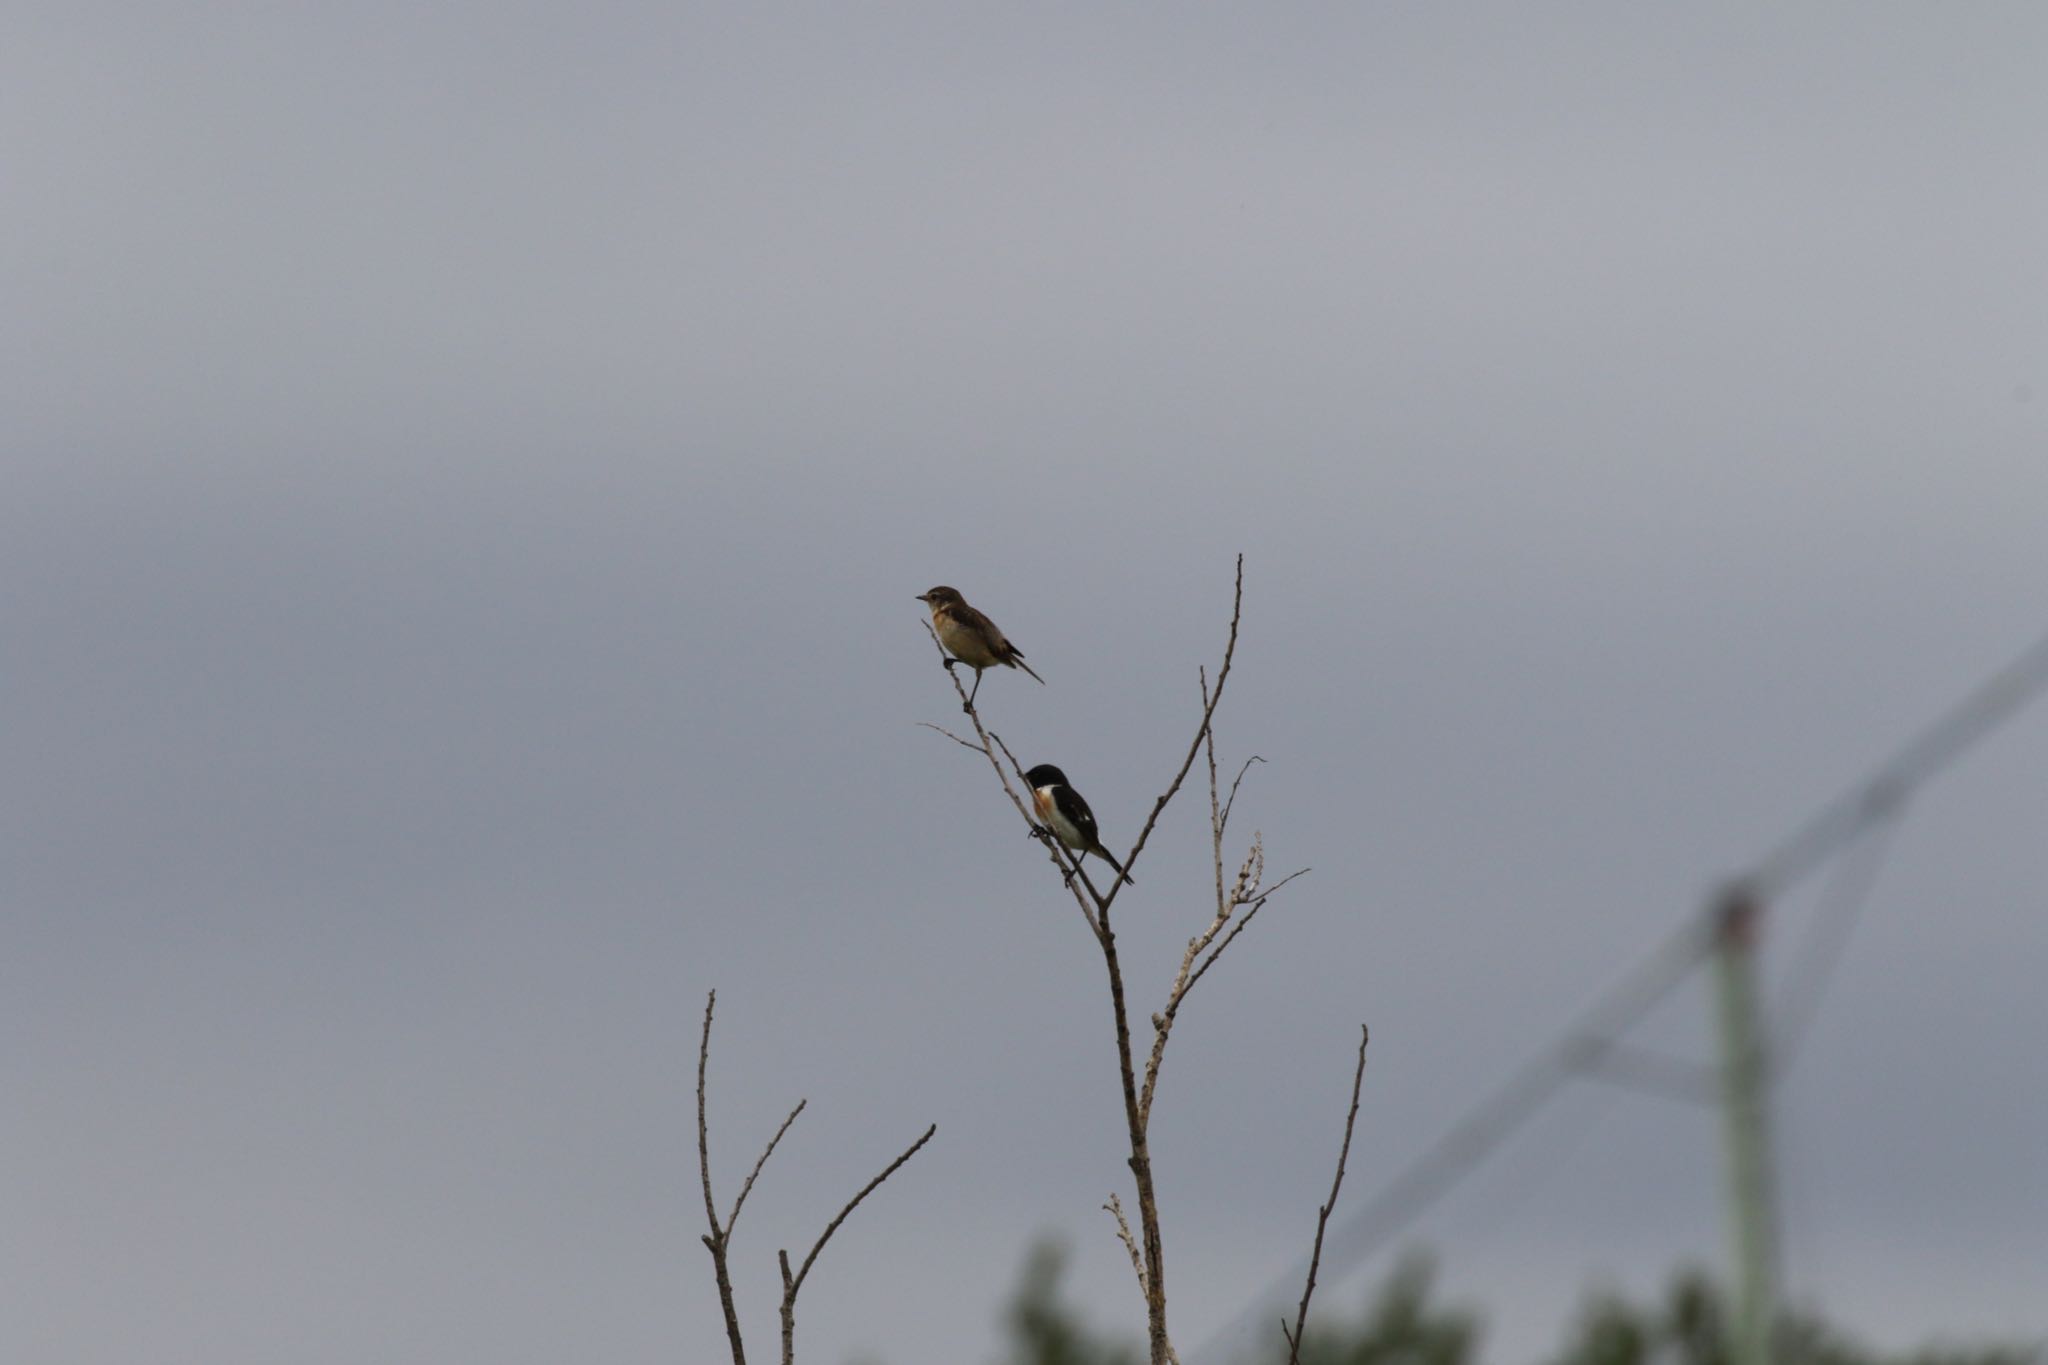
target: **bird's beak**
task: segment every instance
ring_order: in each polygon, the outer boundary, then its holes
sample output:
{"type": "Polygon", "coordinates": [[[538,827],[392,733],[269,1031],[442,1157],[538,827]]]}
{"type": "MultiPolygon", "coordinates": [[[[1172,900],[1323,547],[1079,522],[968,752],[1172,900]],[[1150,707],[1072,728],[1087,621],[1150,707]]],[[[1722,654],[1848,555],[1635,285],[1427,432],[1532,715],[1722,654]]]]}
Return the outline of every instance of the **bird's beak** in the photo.
{"type": "Polygon", "coordinates": [[[928,600],[928,594],[920,594],[914,596],[913,600],[924,602],[928,600]]]}

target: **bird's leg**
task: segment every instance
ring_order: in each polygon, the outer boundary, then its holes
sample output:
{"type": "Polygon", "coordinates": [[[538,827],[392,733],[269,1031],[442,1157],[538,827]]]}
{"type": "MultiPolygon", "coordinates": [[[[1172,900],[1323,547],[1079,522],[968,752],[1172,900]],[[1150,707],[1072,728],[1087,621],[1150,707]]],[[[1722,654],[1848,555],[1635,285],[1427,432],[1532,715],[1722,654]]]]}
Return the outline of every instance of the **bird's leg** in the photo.
{"type": "Polygon", "coordinates": [[[975,698],[978,694],[978,689],[982,676],[982,670],[977,669],[974,684],[967,699],[963,704],[963,712],[972,713],[975,698]]]}

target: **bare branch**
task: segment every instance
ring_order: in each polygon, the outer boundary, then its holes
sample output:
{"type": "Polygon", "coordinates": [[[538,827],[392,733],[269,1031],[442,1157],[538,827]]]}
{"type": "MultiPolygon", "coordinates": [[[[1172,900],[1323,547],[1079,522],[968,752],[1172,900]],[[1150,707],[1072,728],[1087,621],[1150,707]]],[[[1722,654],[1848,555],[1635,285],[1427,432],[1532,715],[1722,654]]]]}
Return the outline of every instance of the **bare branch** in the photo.
{"type": "Polygon", "coordinates": [[[1146,1064],[1139,1102],[1139,1115],[1147,1125],[1168,1038],[1181,1002],[1199,973],[1191,975],[1191,969],[1197,957],[1227,922],[1227,912],[1220,912],[1206,929],[1188,941],[1165,1007],[1151,1019],[1154,1029],[1153,1043],[1146,1064]]]}
{"type": "MultiPolygon", "coordinates": [[[[1220,808],[1215,751],[1214,725],[1204,726],[1203,743],[1206,750],[1212,843],[1212,856],[1216,901],[1216,913],[1219,921],[1228,915],[1223,877],[1222,849],[1223,843],[1223,822],[1220,808]]],[[[1209,699],[1205,668],[1200,668],[1198,673],[1205,710],[1209,699]]]]}
{"type": "Polygon", "coordinates": [[[1143,1287],[1147,1310],[1151,1365],[1164,1365],[1173,1357],[1166,1324],[1162,1241],[1149,1149],[1147,1107],[1141,1105],[1133,1066],[1127,1000],[1113,931],[1109,924],[1105,902],[1099,941],[1109,981],[1119,1068],[1131,1154],[1128,1160],[1138,1197],[1143,1258],[1147,1273],[1143,1287]]]}
{"type": "Polygon", "coordinates": [[[1229,932],[1199,964],[1192,973],[1181,993],[1181,997],[1174,1002],[1175,1009],[1197,982],[1203,977],[1235,939],[1250,924],[1265,901],[1261,898],[1250,905],[1245,914],[1232,925],[1229,932]]]}
{"type": "MultiPolygon", "coordinates": [[[[948,668],[947,673],[982,743],[978,746],[930,722],[918,722],[969,749],[982,753],[988,760],[1011,803],[1030,830],[1036,832],[1039,826],[1026,799],[1013,788],[996,751],[1000,747],[1025,792],[1030,791],[1029,782],[1016,758],[1001,741],[985,728],[976,709],[967,705],[967,693],[952,670],[948,668]]],[[[1098,940],[1103,936],[1098,916],[1081,890],[1074,886],[1074,879],[1056,840],[1046,840],[1052,860],[1061,868],[1078,907],[1098,940]]],[[[926,630],[942,660],[949,658],[928,621],[926,630]]],[[[1094,892],[1090,883],[1088,895],[1101,904],[1101,897],[1094,892]]]]}
{"type": "Polygon", "coordinates": [[[710,1232],[703,1240],[713,1260],[715,1281],[727,1330],[733,1365],[745,1365],[745,1351],[734,1300],[727,1256],[730,1222],[723,1229],[718,1221],[710,1174],[706,1090],[709,1043],[716,997],[714,989],[708,995],[702,1031],[697,1079],[698,1143],[703,1196],[710,1232]]]}
{"type": "Polygon", "coordinates": [[[1118,1235],[1128,1254],[1142,1295],[1147,1293],[1147,1277],[1139,1249],[1133,1237],[1117,1195],[1113,1192],[1102,1208],[1112,1213],[1117,1225],[1118,1235]]]}
{"type": "Polygon", "coordinates": [[[1029,779],[1020,762],[998,733],[989,732],[990,740],[1009,762],[1011,771],[1026,790],[1030,789],[1029,779]]]}
{"type": "Polygon", "coordinates": [[[760,1172],[779,1143],[807,1104],[807,1099],[800,1099],[768,1143],[743,1185],[726,1221],[725,1232],[729,1236],[746,1199],[750,1193],[760,1172]]]}
{"type": "Polygon", "coordinates": [[[805,1258],[794,1279],[794,1287],[799,1288],[823,1247],[855,1208],[871,1193],[913,1157],[936,1133],[936,1124],[931,1124],[926,1131],[857,1193],[827,1225],[805,1258]]]}
{"type": "Polygon", "coordinates": [[[1342,1183],[1359,1105],[1359,1098],[1369,1036],[1369,1030],[1361,1024],[1361,1037],[1350,1102],[1341,1146],[1329,1199],[1320,1209],[1309,1269],[1292,1334],[1288,1336],[1283,1319],[1282,1329],[1290,1348],[1288,1365],[1296,1365],[1309,1304],[1314,1290],[1325,1231],[1330,1214],[1335,1206],[1342,1183]]]}
{"type": "MultiPolygon", "coordinates": [[[[1175,776],[1164,793],[1158,797],[1135,843],[1122,861],[1127,874],[1134,867],[1161,815],[1181,786],[1201,749],[1232,667],[1241,619],[1243,579],[1243,557],[1240,553],[1236,561],[1232,614],[1226,648],[1214,689],[1209,691],[1198,731],[1175,776]]],[[[1109,907],[1126,883],[1117,881],[1099,906],[1106,922],[1109,907]]]]}
{"type": "Polygon", "coordinates": [[[1211,967],[1235,938],[1252,920],[1269,898],[1288,883],[1312,869],[1304,868],[1290,875],[1272,887],[1260,892],[1245,913],[1195,970],[1187,985],[1187,990],[1191,991],[1193,986],[1211,967]]]}
{"type": "Polygon", "coordinates": [[[1220,824],[1226,829],[1239,787],[1251,764],[1267,762],[1260,756],[1255,754],[1246,760],[1231,785],[1229,795],[1224,804],[1220,824]]]}
{"type": "Polygon", "coordinates": [[[1189,940],[1164,1008],[1152,1017],[1155,1034],[1140,1093],[1140,1115],[1148,1122],[1169,1033],[1185,1000],[1193,988],[1275,892],[1308,869],[1291,874],[1273,887],[1259,890],[1257,884],[1264,863],[1261,840],[1256,836],[1252,848],[1239,872],[1233,893],[1223,902],[1223,908],[1202,933],[1189,940]],[[1249,905],[1245,914],[1233,921],[1232,915],[1239,905],[1249,905]]]}
{"type": "Polygon", "coordinates": [[[1313,869],[1305,867],[1289,874],[1279,882],[1258,892],[1258,897],[1261,901],[1275,894],[1285,886],[1301,876],[1308,874],[1313,869]]]}
{"type": "Polygon", "coordinates": [[[706,1076],[708,1068],[708,1051],[716,994],[715,989],[709,992],[702,1028],[697,1083],[698,1142],[700,1161],[700,1173],[707,1216],[714,1238],[721,1232],[717,1217],[710,1176],[708,1148],[708,1126],[706,1108],[706,1076]]]}
{"type": "Polygon", "coordinates": [[[920,727],[933,730],[971,751],[979,753],[986,753],[981,747],[964,739],[945,728],[929,722],[916,722],[920,727]]]}
{"type": "MultiPolygon", "coordinates": [[[[707,1080],[709,1044],[716,998],[715,990],[708,995],[700,1044],[697,1080],[698,1136],[700,1175],[709,1233],[701,1238],[712,1257],[719,1298],[726,1325],[733,1365],[745,1365],[745,1354],[728,1265],[729,1243],[734,1226],[763,1168],[808,1102],[800,1100],[771,1137],[741,1188],[723,1226],[719,1222],[710,1171],[708,1132],[707,1080]]],[[[797,1291],[826,1242],[860,1203],[929,1141],[937,1129],[935,1124],[855,1195],[826,1226],[797,1272],[792,1276],[787,1250],[777,1253],[785,1288],[781,1308],[783,1365],[790,1365],[793,1350],[794,1306],[797,1291]]]]}
{"type": "Polygon", "coordinates": [[[778,1249],[777,1256],[780,1273],[784,1288],[784,1294],[779,1310],[781,1330],[781,1359],[784,1365],[793,1365],[794,1353],[794,1302],[796,1287],[792,1275],[787,1249],[778,1249]]]}
{"type": "Polygon", "coordinates": [[[797,1293],[823,1247],[854,1209],[871,1193],[914,1156],[935,1135],[936,1127],[933,1123],[923,1134],[859,1191],[826,1226],[793,1276],[787,1249],[779,1251],[778,1258],[784,1289],[780,1311],[782,1331],[782,1365],[790,1365],[793,1360],[794,1310],[797,1293]]]}

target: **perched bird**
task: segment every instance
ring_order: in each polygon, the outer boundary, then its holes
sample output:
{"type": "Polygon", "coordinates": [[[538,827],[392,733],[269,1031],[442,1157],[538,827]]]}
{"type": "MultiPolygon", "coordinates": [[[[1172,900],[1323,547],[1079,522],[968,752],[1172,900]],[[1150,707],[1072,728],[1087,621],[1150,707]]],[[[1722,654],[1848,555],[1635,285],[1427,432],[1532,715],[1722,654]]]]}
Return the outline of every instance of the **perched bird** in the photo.
{"type": "Polygon", "coordinates": [[[989,618],[969,605],[957,590],[946,586],[936,586],[915,598],[929,605],[934,630],[942,646],[952,657],[945,662],[949,670],[956,661],[972,667],[976,672],[975,684],[963,709],[971,711],[983,670],[998,665],[1021,668],[1043,684],[1044,680],[1023,661],[1023,652],[1012,644],[989,618]]]}
{"type": "Polygon", "coordinates": [[[1026,772],[1026,779],[1032,788],[1034,805],[1045,826],[1067,847],[1077,852],[1076,867],[1086,854],[1092,852],[1112,866],[1125,884],[1135,884],[1117,860],[1101,843],[1095,818],[1087,802],[1070,786],[1064,773],[1056,766],[1042,763],[1026,772]]]}

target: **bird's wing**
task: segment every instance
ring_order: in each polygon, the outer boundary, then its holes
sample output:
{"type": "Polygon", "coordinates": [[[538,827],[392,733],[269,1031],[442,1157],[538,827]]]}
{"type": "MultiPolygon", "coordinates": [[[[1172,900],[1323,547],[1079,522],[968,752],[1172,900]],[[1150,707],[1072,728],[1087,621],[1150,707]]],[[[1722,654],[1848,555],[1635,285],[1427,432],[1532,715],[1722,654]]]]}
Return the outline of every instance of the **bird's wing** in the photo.
{"type": "Polygon", "coordinates": [[[1100,840],[1095,818],[1086,801],[1070,787],[1060,785],[1054,789],[1054,799],[1061,814],[1083,835],[1090,846],[1099,846],[1100,840]]]}
{"type": "Polygon", "coordinates": [[[991,619],[962,601],[950,608],[957,621],[980,638],[996,661],[1008,666],[1021,668],[1043,685],[1045,680],[1028,665],[1022,662],[1024,652],[1010,641],[991,619]]]}
{"type": "Polygon", "coordinates": [[[961,624],[982,635],[997,655],[1001,656],[1014,648],[991,619],[970,605],[960,602],[950,609],[961,624]]]}

